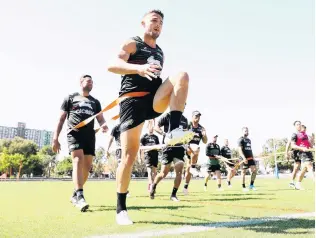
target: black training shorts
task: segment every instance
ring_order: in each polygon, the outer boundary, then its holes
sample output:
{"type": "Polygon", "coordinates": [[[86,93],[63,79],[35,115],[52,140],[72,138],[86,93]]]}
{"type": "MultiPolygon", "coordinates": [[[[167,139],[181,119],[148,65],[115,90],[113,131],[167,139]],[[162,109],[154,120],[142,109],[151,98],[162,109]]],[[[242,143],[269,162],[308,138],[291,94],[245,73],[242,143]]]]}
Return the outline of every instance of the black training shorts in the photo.
{"type": "Polygon", "coordinates": [[[144,162],[145,160],[146,167],[153,167],[157,168],[158,166],[158,155],[156,156],[145,156],[144,162]]]}
{"type": "Polygon", "coordinates": [[[301,160],[298,156],[298,152],[300,151],[295,150],[293,152],[292,150],[291,159],[292,159],[296,162],[302,163],[301,162],[301,160]]]}
{"type": "Polygon", "coordinates": [[[125,131],[133,128],[139,125],[145,121],[159,117],[162,113],[156,112],[153,108],[153,103],[155,94],[161,84],[155,84],[155,88],[151,89],[151,93],[147,95],[142,97],[127,98],[120,102],[120,129],[121,133],[125,131]]]}
{"type": "Polygon", "coordinates": [[[177,147],[168,147],[163,150],[162,154],[162,158],[161,162],[163,165],[167,165],[173,162],[175,164],[181,161],[184,162],[185,149],[181,146],[177,147]]]}
{"type": "Polygon", "coordinates": [[[312,152],[304,152],[300,151],[298,154],[298,158],[303,162],[312,162],[313,160],[313,156],[312,152]]]}
{"type": "Polygon", "coordinates": [[[95,156],[95,134],[94,130],[90,131],[83,130],[79,129],[79,131],[71,131],[68,135],[67,133],[67,138],[69,153],[73,151],[82,149],[84,153],[84,155],[90,155],[95,156]]]}
{"type": "Polygon", "coordinates": [[[209,164],[207,168],[207,172],[211,172],[220,171],[220,168],[221,170],[220,164],[215,165],[211,165],[209,164]]]}
{"type": "Polygon", "coordinates": [[[242,169],[249,169],[251,165],[252,166],[256,166],[256,164],[254,160],[255,159],[249,159],[247,164],[243,163],[242,165],[243,165],[242,169]]]}

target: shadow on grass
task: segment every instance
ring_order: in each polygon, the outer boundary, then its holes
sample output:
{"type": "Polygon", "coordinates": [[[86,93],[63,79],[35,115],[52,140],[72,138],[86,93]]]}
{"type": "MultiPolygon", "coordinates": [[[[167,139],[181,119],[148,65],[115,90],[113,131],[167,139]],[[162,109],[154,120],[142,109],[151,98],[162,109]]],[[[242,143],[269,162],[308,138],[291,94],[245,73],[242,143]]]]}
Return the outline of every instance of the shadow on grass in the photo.
{"type": "Polygon", "coordinates": [[[299,219],[293,219],[277,221],[271,221],[267,223],[264,223],[245,227],[244,229],[247,230],[264,233],[270,233],[275,234],[279,233],[291,235],[289,234],[314,234],[314,233],[311,229],[315,228],[315,220],[298,218],[299,219]],[[300,231],[295,231],[296,229],[300,229],[300,231]]]}
{"type": "MultiPolygon", "coordinates": [[[[254,196],[258,195],[262,196],[269,195],[276,195],[273,193],[259,193],[255,192],[241,193],[243,192],[239,193],[231,193],[233,194],[225,193],[214,193],[202,192],[200,193],[195,193],[197,194],[190,193],[189,197],[190,196],[203,196],[207,195],[214,196],[229,196],[227,197],[236,196],[254,196]]],[[[211,190],[210,192],[212,192],[211,190]]]]}
{"type": "Polygon", "coordinates": [[[244,197],[242,198],[219,198],[211,199],[213,198],[205,199],[183,199],[180,201],[189,202],[194,202],[211,201],[233,201],[231,202],[238,201],[255,200],[275,200],[275,198],[257,197],[244,197]]]}
{"type": "MultiPolygon", "coordinates": [[[[203,207],[201,206],[192,206],[180,205],[177,205],[173,206],[128,206],[127,209],[130,210],[140,210],[138,211],[145,210],[157,209],[172,210],[176,210],[184,208],[193,208],[203,207]]],[[[113,206],[107,206],[101,205],[99,206],[90,206],[89,210],[85,211],[88,212],[94,212],[111,211],[115,211],[117,207],[113,206]]]]}
{"type": "Polygon", "coordinates": [[[240,228],[245,230],[252,231],[259,233],[282,234],[289,234],[287,235],[296,234],[314,234],[312,229],[315,228],[315,220],[301,219],[303,218],[285,220],[273,221],[266,221],[264,222],[260,220],[254,220],[254,222],[249,221],[250,218],[243,217],[245,219],[237,221],[219,222],[207,222],[209,221],[193,223],[188,221],[184,222],[164,221],[139,221],[134,223],[141,224],[148,224],[167,225],[171,225],[180,226],[184,225],[195,226],[200,226],[220,228],[240,228]],[[297,229],[302,229],[305,231],[294,231],[297,229]]]}

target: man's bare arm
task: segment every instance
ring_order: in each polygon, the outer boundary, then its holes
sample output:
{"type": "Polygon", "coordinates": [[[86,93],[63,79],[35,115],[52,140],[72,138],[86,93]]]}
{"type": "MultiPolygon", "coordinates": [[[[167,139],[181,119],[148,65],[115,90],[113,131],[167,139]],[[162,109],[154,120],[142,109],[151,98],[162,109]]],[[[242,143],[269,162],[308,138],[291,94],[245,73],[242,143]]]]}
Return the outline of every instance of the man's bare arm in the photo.
{"type": "Polygon", "coordinates": [[[58,122],[57,127],[54,133],[54,139],[52,140],[58,140],[60,133],[62,130],[63,125],[67,117],[67,113],[66,111],[62,111],[58,122]]]}
{"type": "Polygon", "coordinates": [[[207,135],[206,135],[202,137],[202,140],[205,145],[207,143],[208,139],[207,135]]]}
{"type": "Polygon", "coordinates": [[[289,160],[288,152],[289,154],[289,150],[291,146],[291,140],[289,140],[286,145],[285,150],[285,158],[288,158],[289,160]]]}
{"type": "Polygon", "coordinates": [[[113,142],[114,138],[113,136],[110,136],[110,138],[107,149],[107,151],[108,153],[110,149],[113,142]]]}
{"type": "Polygon", "coordinates": [[[104,125],[106,122],[104,118],[103,114],[98,114],[100,115],[96,116],[96,118],[100,126],[104,125]]]}
{"type": "Polygon", "coordinates": [[[202,140],[204,144],[206,144],[208,140],[208,139],[205,128],[203,126],[202,131],[202,140]]]}
{"type": "Polygon", "coordinates": [[[294,141],[291,141],[291,148],[295,150],[305,151],[307,148],[299,146],[296,145],[294,141]]]}
{"type": "Polygon", "coordinates": [[[246,160],[246,158],[242,150],[242,148],[240,145],[238,148],[239,155],[244,159],[242,160],[246,160]]]}
{"type": "Polygon", "coordinates": [[[112,72],[112,73],[124,75],[127,74],[138,74],[139,65],[135,64],[127,63],[128,59],[129,59],[130,55],[136,52],[136,42],[133,40],[127,40],[129,41],[125,42],[121,48],[117,58],[115,59],[113,63],[108,66],[108,71],[112,72]]]}

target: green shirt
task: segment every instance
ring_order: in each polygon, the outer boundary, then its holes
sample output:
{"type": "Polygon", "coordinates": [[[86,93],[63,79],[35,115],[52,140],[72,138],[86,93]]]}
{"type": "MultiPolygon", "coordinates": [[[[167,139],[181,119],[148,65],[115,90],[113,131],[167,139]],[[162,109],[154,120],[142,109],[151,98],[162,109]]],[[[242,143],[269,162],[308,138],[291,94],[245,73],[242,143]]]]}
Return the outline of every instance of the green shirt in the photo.
{"type": "Polygon", "coordinates": [[[218,165],[219,164],[219,160],[217,159],[210,159],[210,157],[207,163],[209,165],[218,165]]]}
{"type": "MultiPolygon", "coordinates": [[[[206,156],[211,157],[209,156],[214,157],[215,155],[219,155],[221,154],[220,150],[220,146],[218,144],[214,143],[209,143],[206,148],[206,156]]],[[[219,164],[219,160],[214,158],[212,159],[209,158],[208,162],[206,163],[209,165],[217,165],[219,164]]]]}

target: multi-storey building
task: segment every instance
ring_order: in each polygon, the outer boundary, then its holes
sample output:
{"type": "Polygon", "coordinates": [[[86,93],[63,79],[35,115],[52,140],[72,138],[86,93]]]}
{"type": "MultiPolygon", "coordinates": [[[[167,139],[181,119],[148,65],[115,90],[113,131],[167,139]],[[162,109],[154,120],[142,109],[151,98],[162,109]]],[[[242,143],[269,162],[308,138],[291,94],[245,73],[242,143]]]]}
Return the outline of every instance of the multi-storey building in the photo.
{"type": "Polygon", "coordinates": [[[26,124],[21,122],[19,122],[17,127],[12,127],[0,126],[0,139],[4,139],[4,138],[8,139],[12,139],[15,137],[19,137],[33,141],[41,148],[46,145],[50,145],[52,144],[53,136],[53,132],[51,131],[42,130],[34,129],[30,129],[26,128],[26,124]]]}

